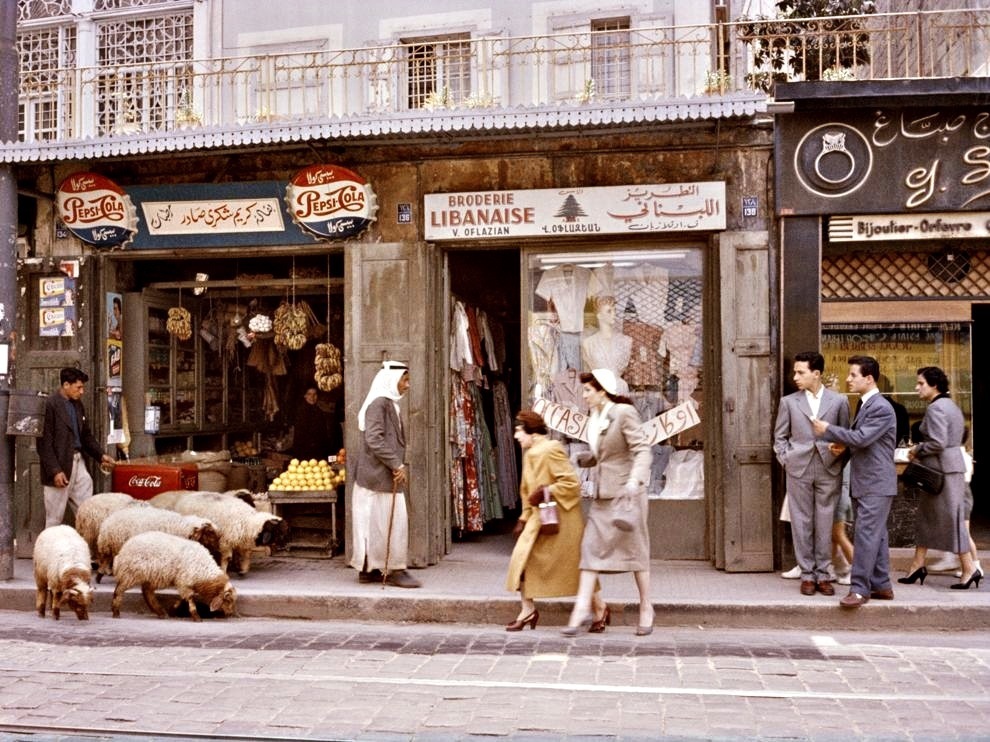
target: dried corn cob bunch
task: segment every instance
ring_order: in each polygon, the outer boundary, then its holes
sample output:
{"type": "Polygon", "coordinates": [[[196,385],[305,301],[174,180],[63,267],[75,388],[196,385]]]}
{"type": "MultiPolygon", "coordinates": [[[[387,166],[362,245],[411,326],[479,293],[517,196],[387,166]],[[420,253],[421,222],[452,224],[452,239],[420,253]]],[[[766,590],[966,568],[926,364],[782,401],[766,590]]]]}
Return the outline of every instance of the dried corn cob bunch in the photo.
{"type": "Polygon", "coordinates": [[[283,301],[275,311],[273,325],[275,335],[274,342],[278,345],[287,347],[291,350],[299,350],[306,344],[310,323],[306,312],[299,306],[283,301]]]}
{"type": "Polygon", "coordinates": [[[340,350],[331,343],[319,343],[315,349],[315,370],[314,378],[319,389],[323,391],[330,391],[340,386],[343,382],[340,350]]]}
{"type": "Polygon", "coordinates": [[[168,310],[168,318],[166,322],[166,330],[180,340],[188,340],[192,334],[191,316],[189,311],[181,307],[173,307],[168,310]]]}

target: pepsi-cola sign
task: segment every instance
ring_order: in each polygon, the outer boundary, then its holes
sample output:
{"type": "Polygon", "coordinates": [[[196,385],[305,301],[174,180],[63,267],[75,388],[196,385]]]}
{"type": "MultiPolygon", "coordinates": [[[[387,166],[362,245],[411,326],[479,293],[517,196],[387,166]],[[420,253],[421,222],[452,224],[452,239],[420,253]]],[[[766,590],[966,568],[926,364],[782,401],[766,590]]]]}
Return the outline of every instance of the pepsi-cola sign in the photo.
{"type": "Polygon", "coordinates": [[[292,179],[286,189],[286,201],[290,215],[300,227],[320,238],[330,240],[346,240],[359,234],[376,220],[377,198],[370,186],[362,177],[347,169],[333,165],[314,165],[299,171],[292,179]]]}
{"type": "Polygon", "coordinates": [[[60,185],[56,194],[56,205],[59,218],[70,232],[83,241],[96,246],[112,247],[122,245],[129,241],[137,230],[135,209],[129,198],[119,186],[107,178],[95,173],[77,173],[65,179],[60,185]]]}

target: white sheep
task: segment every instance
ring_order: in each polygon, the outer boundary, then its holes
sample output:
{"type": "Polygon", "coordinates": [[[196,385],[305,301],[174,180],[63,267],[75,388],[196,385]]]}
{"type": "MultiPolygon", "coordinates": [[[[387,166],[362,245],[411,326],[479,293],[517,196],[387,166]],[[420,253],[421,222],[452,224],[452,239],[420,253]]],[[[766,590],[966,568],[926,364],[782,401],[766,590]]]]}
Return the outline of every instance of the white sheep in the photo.
{"type": "Polygon", "coordinates": [[[288,529],[282,518],[256,510],[235,497],[218,492],[185,492],[174,504],[174,510],[182,514],[197,515],[208,519],[215,524],[220,535],[221,567],[225,572],[233,557],[237,562],[238,573],[243,576],[249,572],[250,567],[251,551],[257,546],[276,545],[284,541],[288,529]]]}
{"type": "Polygon", "coordinates": [[[121,548],[115,560],[115,577],[117,582],[111,605],[113,618],[119,618],[124,594],[128,589],[140,585],[144,599],[150,610],[163,619],[167,614],[158,601],[154,591],[174,587],[181,601],[186,601],[193,621],[201,620],[196,608],[196,600],[208,605],[211,612],[219,612],[226,616],[234,615],[236,608],[236,592],[228,578],[201,544],[174,535],[152,531],[133,536],[121,548]]]}
{"type": "Polygon", "coordinates": [[[139,533],[151,531],[159,531],[195,541],[203,545],[219,564],[219,554],[220,539],[217,529],[209,520],[200,516],[179,514],[179,513],[150,506],[142,507],[127,507],[110,514],[104,521],[99,533],[97,550],[98,562],[97,582],[103,574],[113,574],[113,565],[115,557],[128,539],[139,533]]]}
{"type": "Polygon", "coordinates": [[[140,502],[128,494],[115,492],[97,494],[80,503],[75,516],[75,528],[83,538],[90,548],[91,561],[95,562],[97,558],[98,538],[100,527],[107,516],[120,509],[140,502]]]}
{"type": "Polygon", "coordinates": [[[36,585],[36,608],[40,617],[44,617],[49,604],[55,621],[60,618],[60,607],[65,604],[74,611],[79,620],[89,620],[88,611],[93,595],[89,548],[83,538],[70,526],[60,525],[44,529],[37,537],[33,552],[33,562],[36,585]]]}

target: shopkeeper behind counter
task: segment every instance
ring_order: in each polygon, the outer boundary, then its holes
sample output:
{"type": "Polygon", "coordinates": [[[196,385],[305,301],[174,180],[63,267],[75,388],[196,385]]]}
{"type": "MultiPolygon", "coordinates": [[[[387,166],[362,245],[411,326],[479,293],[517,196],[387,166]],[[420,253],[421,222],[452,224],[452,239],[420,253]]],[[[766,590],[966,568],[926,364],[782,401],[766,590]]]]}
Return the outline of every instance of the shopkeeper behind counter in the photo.
{"type": "Polygon", "coordinates": [[[293,424],[293,442],[290,450],[293,455],[301,460],[318,459],[325,459],[330,455],[336,454],[342,445],[342,433],[333,408],[319,401],[317,388],[311,387],[306,390],[303,400],[297,410],[293,424]]]}

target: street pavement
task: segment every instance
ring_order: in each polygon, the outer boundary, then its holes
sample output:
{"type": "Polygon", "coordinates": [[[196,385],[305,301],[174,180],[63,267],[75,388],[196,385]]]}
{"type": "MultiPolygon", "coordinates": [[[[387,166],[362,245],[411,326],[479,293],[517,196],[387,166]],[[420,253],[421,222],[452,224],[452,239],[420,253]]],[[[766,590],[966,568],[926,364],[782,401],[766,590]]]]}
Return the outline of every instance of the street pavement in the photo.
{"type": "Polygon", "coordinates": [[[0,737],[40,742],[123,738],[325,740],[576,740],[619,742],[626,740],[986,740],[990,734],[990,633],[986,631],[797,631],[789,629],[659,628],[649,637],[635,637],[628,628],[611,627],[603,634],[563,638],[554,626],[510,634],[495,626],[240,618],[195,622],[131,614],[115,620],[99,613],[85,623],[70,615],[57,622],[22,611],[0,610],[0,737]]]}
{"type": "MultiPolygon", "coordinates": [[[[232,577],[238,592],[239,615],[250,617],[499,625],[513,620],[518,612],[518,595],[505,590],[505,573],[514,540],[507,534],[454,544],[452,552],[435,566],[411,571],[424,585],[417,590],[358,583],[355,571],[338,555],[331,559],[298,558],[293,556],[256,557],[246,578],[232,577]]],[[[966,592],[949,589],[958,580],[951,574],[932,574],[924,585],[894,585],[895,601],[873,601],[857,611],[840,609],[837,602],[849,590],[837,584],[835,597],[799,595],[799,580],[782,580],[777,573],[726,573],[706,563],[655,561],[651,566],[652,598],[657,616],[655,625],[751,628],[968,630],[990,628],[990,581],[966,592]]],[[[611,607],[616,630],[629,632],[638,620],[638,598],[631,574],[601,576],[603,595],[611,607]]],[[[14,580],[0,581],[0,608],[33,611],[35,590],[30,559],[16,559],[14,580]]],[[[573,599],[539,600],[540,626],[565,625],[573,599]]],[[[105,578],[97,591],[93,620],[108,618],[114,580],[105,578]]],[[[124,613],[146,612],[139,590],[135,589],[126,595],[124,613]]],[[[891,558],[898,576],[908,567],[911,550],[894,549],[891,558]]],[[[990,552],[983,553],[983,564],[990,567],[990,552]]]]}

